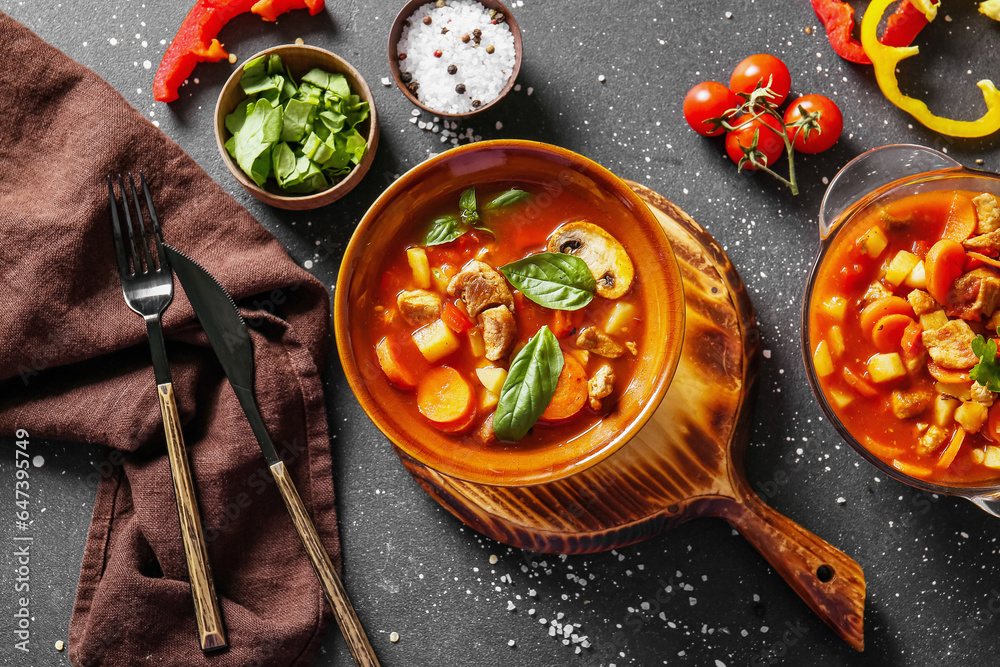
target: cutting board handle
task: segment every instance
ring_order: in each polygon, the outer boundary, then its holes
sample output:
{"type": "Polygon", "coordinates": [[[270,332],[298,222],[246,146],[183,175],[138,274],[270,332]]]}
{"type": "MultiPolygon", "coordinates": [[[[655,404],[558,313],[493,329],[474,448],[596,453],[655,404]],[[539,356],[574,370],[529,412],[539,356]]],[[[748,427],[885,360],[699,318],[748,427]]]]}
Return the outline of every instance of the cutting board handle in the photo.
{"type": "Polygon", "coordinates": [[[860,652],[864,649],[863,616],[866,587],[863,571],[858,563],[844,553],[771,508],[749,489],[744,489],[742,499],[717,504],[713,513],[725,519],[747,539],[819,617],[823,619],[838,635],[860,652]]]}

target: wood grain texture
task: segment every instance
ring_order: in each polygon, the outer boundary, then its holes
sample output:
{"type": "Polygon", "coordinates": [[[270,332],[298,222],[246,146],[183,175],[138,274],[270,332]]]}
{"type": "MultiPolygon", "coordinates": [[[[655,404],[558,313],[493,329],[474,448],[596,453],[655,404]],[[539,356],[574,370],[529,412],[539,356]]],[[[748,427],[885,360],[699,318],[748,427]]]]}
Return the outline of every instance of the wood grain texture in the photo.
{"type": "Polygon", "coordinates": [[[455,516],[473,528],[504,543],[534,551],[576,554],[607,550],[635,543],[693,518],[710,516],[726,519],[758,549],[805,602],[841,637],[858,650],[863,650],[864,575],[856,561],[765,505],[749,488],[742,464],[748,438],[750,407],[759,367],[760,338],[751,303],[739,275],[720,246],[701,226],[665,198],[639,184],[628,183],[654,213],[671,241],[684,283],[686,319],[681,360],[666,395],[650,422],[617,453],[579,474],[550,483],[525,487],[498,487],[461,481],[430,470],[397,449],[405,466],[423,488],[455,516]]]}
{"type": "Polygon", "coordinates": [[[172,382],[157,385],[157,390],[167,443],[168,456],[178,512],[201,649],[207,652],[218,651],[227,648],[227,641],[209,561],[191,474],[174,394],[172,382]]]}
{"type": "Polygon", "coordinates": [[[340,579],[333,566],[330,558],[283,463],[279,461],[270,468],[302,543],[318,577],[325,596],[330,605],[356,665],[360,667],[379,667],[380,664],[355,612],[340,579]]]}

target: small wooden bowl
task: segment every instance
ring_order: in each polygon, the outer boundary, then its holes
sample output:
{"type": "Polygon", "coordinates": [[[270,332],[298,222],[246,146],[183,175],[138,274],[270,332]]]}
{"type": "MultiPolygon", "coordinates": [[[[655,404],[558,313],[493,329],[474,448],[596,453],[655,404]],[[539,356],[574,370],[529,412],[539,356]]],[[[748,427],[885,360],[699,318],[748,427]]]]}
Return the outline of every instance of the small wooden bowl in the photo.
{"type": "Polygon", "coordinates": [[[502,12],[514,38],[515,59],[512,73],[497,98],[469,112],[458,114],[447,113],[427,106],[408,90],[401,78],[397,46],[404,27],[404,22],[420,7],[436,0],[408,0],[393,22],[390,31],[388,45],[388,57],[391,74],[397,86],[414,105],[431,114],[448,118],[468,118],[481,113],[497,104],[513,88],[520,69],[523,51],[521,34],[517,23],[509,9],[500,0],[477,0],[486,8],[502,12]]]}
{"type": "Polygon", "coordinates": [[[375,103],[370,89],[361,74],[345,60],[331,52],[317,47],[304,45],[284,45],[265,50],[256,54],[246,61],[229,77],[220,94],[216,106],[214,127],[217,146],[224,163],[239,183],[255,198],[269,205],[288,210],[301,210],[314,209],[331,203],[343,197],[359,183],[369,169],[373,161],[378,142],[379,132],[375,103]],[[362,161],[345,177],[327,189],[308,194],[296,195],[282,192],[274,182],[269,181],[263,189],[246,175],[225,149],[225,143],[229,134],[225,127],[225,119],[246,96],[240,84],[244,65],[248,62],[259,57],[273,54],[278,55],[289,72],[298,80],[314,67],[332,73],[342,73],[346,77],[352,92],[368,103],[370,108],[369,118],[358,125],[358,130],[366,139],[368,146],[362,161]]]}
{"type": "Polygon", "coordinates": [[[335,339],[344,372],[355,396],[371,420],[402,452],[439,473],[472,482],[500,486],[537,485],[573,475],[609,457],[629,441],[650,418],[664,396],[679,361],[684,332],[684,291],[677,263],[662,227],[641,199],[613,173],[579,154],[548,144],[516,140],[476,142],[448,150],[418,165],[394,182],[372,205],[354,232],[341,263],[334,299],[335,339]],[[484,183],[507,182],[514,180],[543,186],[556,184],[578,197],[594,202],[607,217],[622,221],[619,239],[626,248],[644,283],[646,330],[640,348],[644,351],[630,386],[623,393],[617,409],[584,432],[564,442],[558,438],[530,447],[501,443],[484,449],[460,444],[422,419],[414,419],[400,407],[401,397],[379,366],[366,326],[368,313],[376,304],[383,260],[416,225],[425,225],[427,221],[413,218],[416,211],[425,211],[447,193],[484,183]]]}

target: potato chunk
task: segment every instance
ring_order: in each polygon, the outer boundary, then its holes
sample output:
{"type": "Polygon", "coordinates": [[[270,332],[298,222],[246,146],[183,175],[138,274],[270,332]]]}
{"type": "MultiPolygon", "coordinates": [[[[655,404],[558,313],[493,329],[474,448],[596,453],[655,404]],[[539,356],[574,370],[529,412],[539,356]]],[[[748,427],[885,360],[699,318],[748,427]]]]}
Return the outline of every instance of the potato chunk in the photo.
{"type": "Polygon", "coordinates": [[[406,250],[408,263],[412,272],[415,286],[420,289],[429,289],[431,285],[431,276],[428,258],[425,249],[421,247],[411,247],[406,250]]]}
{"type": "Polygon", "coordinates": [[[459,349],[460,342],[456,335],[452,332],[442,320],[438,319],[413,332],[411,336],[425,359],[430,363],[434,363],[459,349]]]}
{"type": "Polygon", "coordinates": [[[878,383],[884,383],[896,380],[906,375],[906,370],[898,353],[892,352],[893,353],[876,354],[868,361],[867,366],[869,374],[873,382],[878,383]]]}
{"type": "Polygon", "coordinates": [[[964,402],[955,410],[955,421],[966,431],[970,433],[978,432],[981,429],[987,418],[988,410],[984,404],[973,402],[964,402]]]}
{"type": "Polygon", "coordinates": [[[887,282],[897,287],[901,284],[920,261],[918,257],[909,251],[903,250],[899,250],[891,261],[887,269],[885,278],[887,282]]]}
{"type": "Polygon", "coordinates": [[[884,250],[888,244],[888,240],[882,228],[876,225],[871,228],[867,231],[857,240],[856,245],[861,252],[873,258],[878,258],[884,250]]]}

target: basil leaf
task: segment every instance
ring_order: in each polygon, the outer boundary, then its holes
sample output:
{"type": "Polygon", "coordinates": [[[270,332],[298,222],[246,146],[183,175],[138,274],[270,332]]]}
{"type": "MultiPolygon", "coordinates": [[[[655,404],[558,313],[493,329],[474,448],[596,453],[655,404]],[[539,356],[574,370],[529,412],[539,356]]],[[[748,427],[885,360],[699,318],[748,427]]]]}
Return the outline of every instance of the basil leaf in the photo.
{"type": "Polygon", "coordinates": [[[458,218],[452,215],[436,218],[432,223],[432,226],[425,238],[425,246],[431,246],[438,245],[450,242],[458,238],[464,234],[465,230],[459,228],[459,222],[458,218]]]}
{"type": "Polygon", "coordinates": [[[546,409],[555,392],[556,385],[564,363],[563,355],[556,338],[546,325],[537,332],[513,359],[501,391],[493,422],[494,433],[501,441],[514,442],[524,437],[546,409]]]}
{"type": "Polygon", "coordinates": [[[469,188],[463,192],[460,198],[459,205],[461,212],[461,217],[462,221],[472,224],[478,221],[479,217],[477,209],[476,195],[474,188],[469,188]]]}
{"type": "Polygon", "coordinates": [[[517,189],[512,189],[497,196],[484,207],[485,210],[490,210],[511,205],[531,196],[528,192],[517,189]]]}
{"type": "Polygon", "coordinates": [[[580,258],[564,253],[542,252],[505,265],[499,269],[508,280],[513,285],[532,301],[544,307],[560,310],[578,310],[591,302],[596,288],[596,282],[586,263],[580,258]]]}

